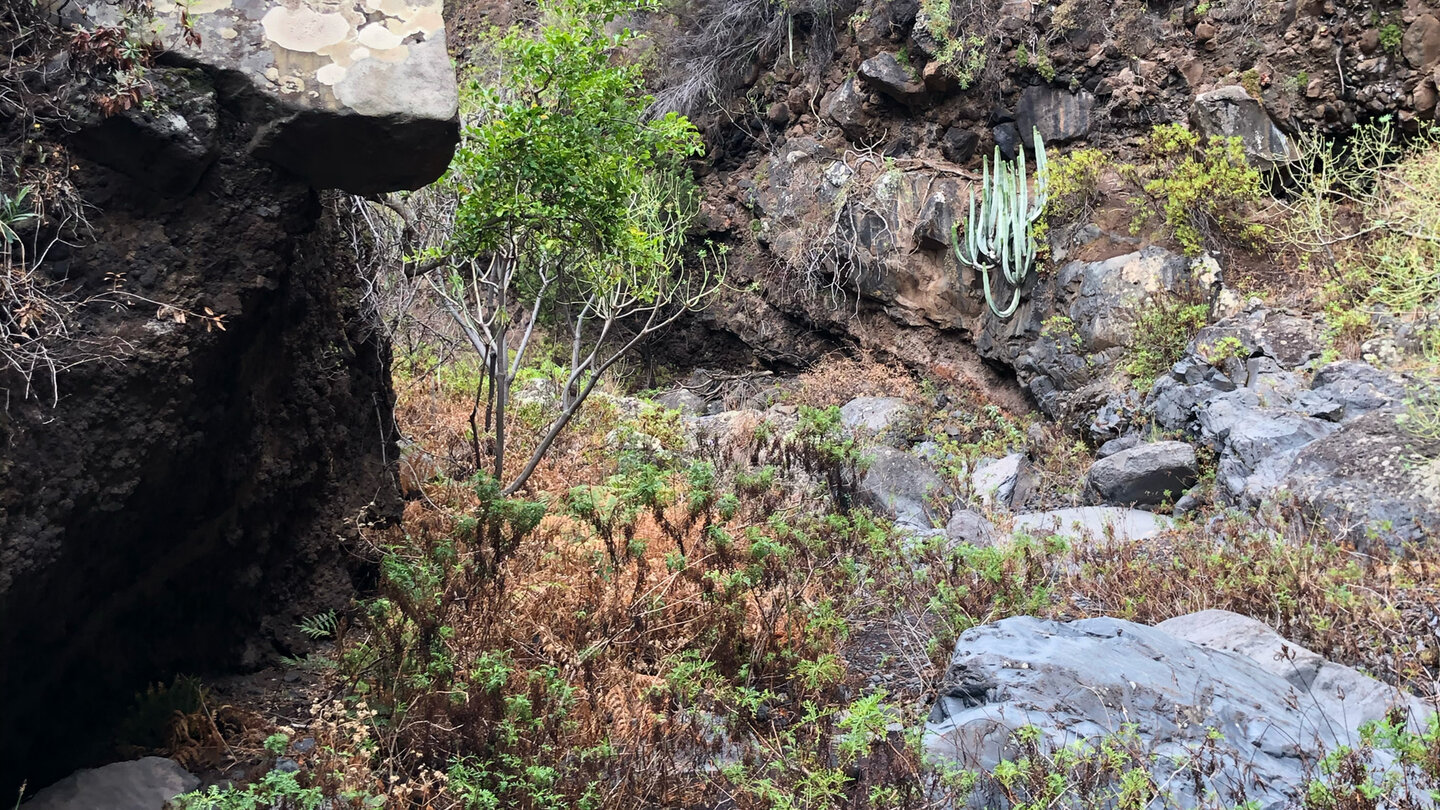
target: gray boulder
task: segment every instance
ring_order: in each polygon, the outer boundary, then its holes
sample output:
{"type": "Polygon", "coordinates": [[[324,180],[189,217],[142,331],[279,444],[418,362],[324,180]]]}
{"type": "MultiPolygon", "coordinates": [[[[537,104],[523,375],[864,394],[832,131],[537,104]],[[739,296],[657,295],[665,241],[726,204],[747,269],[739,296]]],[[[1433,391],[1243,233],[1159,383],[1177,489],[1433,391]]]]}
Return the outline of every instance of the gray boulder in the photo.
{"type": "Polygon", "coordinates": [[[697,417],[705,416],[707,412],[707,402],[705,398],[687,388],[680,387],[666,392],[655,397],[656,404],[671,410],[679,410],[684,416],[697,417]]]}
{"type": "Polygon", "coordinates": [[[876,447],[869,451],[870,460],[860,481],[859,492],[862,501],[878,512],[891,518],[899,525],[908,529],[926,531],[933,529],[943,514],[934,504],[934,500],[945,492],[944,483],[929,464],[909,453],[889,447],[876,447]]]}
{"type": "Polygon", "coordinates": [[[1345,417],[1345,407],[1343,403],[1323,393],[1311,390],[1302,392],[1297,396],[1292,404],[1297,411],[1311,417],[1332,422],[1339,422],[1345,417]]]}
{"type": "Polygon", "coordinates": [[[1405,30],[1401,43],[1401,51],[1408,63],[1415,68],[1428,71],[1440,60],[1440,21],[1432,14],[1426,13],[1418,16],[1405,30]]]}
{"type": "Polygon", "coordinates": [[[1019,476],[1026,461],[1025,453],[1012,453],[1000,459],[985,460],[978,464],[970,477],[970,485],[975,498],[982,504],[1006,508],[1010,507],[1019,476]]]}
{"type": "Polygon", "coordinates": [[[1182,281],[1188,270],[1188,260],[1158,248],[1147,249],[1100,262],[1073,262],[1060,271],[1059,285],[1077,287],[1077,295],[1069,302],[1068,313],[1082,347],[1091,352],[1129,345],[1138,315],[1138,308],[1182,281]]]}
{"type": "Polygon", "coordinates": [[[1268,169],[1294,161],[1300,157],[1298,147],[1290,141],[1274,122],[1261,104],[1242,87],[1231,85],[1196,96],[1193,118],[1198,129],[1210,136],[1237,137],[1243,142],[1246,155],[1257,168],[1268,169]]]}
{"type": "Polygon", "coordinates": [[[845,134],[853,140],[865,140],[869,134],[868,119],[863,110],[864,96],[856,86],[855,80],[851,78],[842,83],[830,96],[825,106],[825,114],[840,127],[845,134]]]}
{"type": "Polygon", "coordinates": [[[1251,508],[1281,493],[1290,493],[1332,527],[1359,541],[1379,535],[1392,545],[1425,537],[1436,522],[1435,447],[1405,430],[1396,418],[1413,380],[1357,360],[1332,362],[1315,371],[1307,389],[1300,380],[1323,353],[1323,325],[1315,318],[1256,306],[1200,331],[1182,360],[1153,387],[1151,405],[1156,422],[1166,428],[1186,431],[1215,448],[1219,458],[1217,482],[1221,497],[1251,508]]]}
{"type": "Polygon", "coordinates": [[[1440,532],[1440,439],[1419,436],[1406,429],[1394,412],[1381,410],[1351,419],[1324,437],[1299,450],[1284,479],[1283,487],[1332,528],[1361,544],[1376,538],[1398,550],[1405,543],[1434,539],[1440,532]]]}
{"type": "Polygon", "coordinates": [[[1085,137],[1089,133],[1094,96],[1083,90],[1077,93],[1045,85],[1027,87],[1022,93],[1017,106],[1016,117],[1019,130],[1023,142],[1028,145],[1033,141],[1032,131],[1037,129],[1046,144],[1059,144],[1085,137]]]}
{"type": "Polygon", "coordinates": [[[1210,440],[1220,449],[1217,480],[1222,492],[1234,501],[1251,506],[1257,505],[1279,488],[1287,471],[1302,448],[1335,430],[1334,424],[1281,408],[1262,407],[1255,392],[1243,389],[1214,396],[1197,415],[1196,424],[1202,437],[1210,440]]]}
{"type": "Polygon", "coordinates": [[[1185,431],[1216,450],[1219,458],[1217,484],[1222,499],[1252,508],[1278,492],[1302,448],[1332,433],[1349,405],[1360,411],[1385,401],[1386,376],[1355,363],[1339,363],[1318,372],[1307,391],[1301,376],[1323,352],[1323,325],[1315,319],[1254,305],[1246,311],[1202,329],[1188,347],[1186,356],[1155,384],[1150,401],[1156,423],[1167,429],[1185,431]]]}
{"type": "Polygon", "coordinates": [[[915,409],[904,399],[896,397],[859,397],[845,404],[840,410],[843,425],[849,429],[862,431],[872,434],[880,434],[915,413],[915,409]]]}
{"type": "Polygon", "coordinates": [[[1096,449],[1096,456],[1100,459],[1106,458],[1120,452],[1134,448],[1143,443],[1140,436],[1136,434],[1128,434],[1123,436],[1106,441],[1096,449]]]}
{"type": "Polygon", "coordinates": [[[1355,361],[1338,361],[1324,366],[1315,373],[1310,387],[1318,402],[1326,402],[1339,410],[1338,417],[1331,421],[1338,421],[1358,417],[1370,412],[1398,404],[1406,398],[1406,380],[1400,375],[1384,371],[1367,363],[1355,361]]]}
{"type": "Polygon", "coordinates": [[[199,786],[200,780],[172,760],[159,757],[146,757],[135,761],[116,763],[93,769],[81,770],[40,791],[22,806],[26,810],[162,810],[168,801],[199,786]]]}
{"type": "Polygon", "coordinates": [[[943,250],[950,246],[953,237],[952,230],[955,225],[954,212],[957,206],[948,198],[943,189],[933,194],[927,199],[918,216],[913,232],[916,243],[922,248],[932,250],[943,250]]]}
{"type": "Polygon", "coordinates": [[[1172,517],[1180,518],[1195,512],[1203,505],[1202,495],[1197,492],[1198,487],[1191,490],[1182,496],[1176,501],[1172,510],[1172,517]]]}
{"type": "MultiPolygon", "coordinates": [[[[1368,699],[1318,700],[1311,694],[1322,690],[1318,674],[1305,689],[1244,654],[1203,646],[1159,629],[1107,617],[1063,623],[1019,616],[970,630],[960,636],[925,731],[925,747],[931,755],[950,759],[963,767],[988,771],[1014,753],[1011,736],[1019,727],[1037,726],[1044,746],[1058,748],[1081,740],[1095,742],[1129,724],[1146,747],[1154,778],[1173,793],[1165,806],[1196,807],[1212,790],[1226,807],[1251,798],[1264,807],[1281,807],[1296,801],[1311,774],[1308,768],[1323,750],[1358,741],[1359,725],[1384,717],[1383,687],[1364,682],[1368,699]],[[1206,767],[1186,767],[1202,759],[1206,767]]],[[[1342,679],[1358,689],[1349,672],[1342,679]]]]}
{"type": "Polygon", "coordinates": [[[1013,530],[1037,537],[1049,535],[1057,535],[1083,542],[1103,541],[1113,537],[1116,541],[1143,540],[1156,536],[1171,523],[1167,518],[1142,510],[1110,506],[1088,506],[1067,508],[1042,512],[1017,514],[1012,522],[1013,530]]]}
{"type": "Polygon", "coordinates": [[[1003,159],[1008,160],[1014,160],[1023,147],[1023,143],[1018,126],[1013,122],[1004,122],[992,128],[992,137],[1003,159]]]}
{"type": "Polygon", "coordinates": [[[961,543],[979,547],[988,547],[994,545],[998,536],[994,525],[987,519],[978,513],[970,510],[958,509],[952,515],[946,526],[946,534],[949,540],[957,544],[961,543]]]}
{"type": "MultiPolygon", "coordinates": [[[[441,176],[448,165],[459,136],[457,83],[447,48],[440,0],[396,0],[379,4],[362,0],[343,0],[319,5],[279,0],[220,0],[200,4],[156,6],[156,25],[169,32],[181,32],[180,14],[187,14],[201,44],[191,45],[178,36],[167,36],[175,60],[202,68],[208,75],[225,77],[220,93],[227,105],[240,110],[257,131],[250,147],[256,155],[282,166],[318,188],[336,188],[359,194],[418,188],[441,176]]],[[[121,24],[121,3],[85,4],[57,4],[68,21],[86,28],[121,24]]],[[[151,114],[153,127],[171,124],[175,139],[189,140],[174,117],[163,111],[151,114]]],[[[192,116],[180,111],[191,132],[204,142],[192,116]]]]}
{"type": "Polygon", "coordinates": [[[1290,312],[1262,307],[1254,307],[1239,314],[1225,318],[1215,324],[1200,330],[1192,344],[1192,351],[1202,356],[1214,356],[1219,350],[1223,341],[1238,342],[1242,348],[1235,356],[1241,363],[1257,356],[1272,358],[1282,370],[1296,369],[1321,356],[1325,347],[1324,324],[1314,317],[1303,317],[1290,312]]]}
{"type": "Polygon", "coordinates": [[[857,72],[858,77],[873,89],[901,103],[910,103],[925,95],[925,86],[906,67],[901,65],[893,53],[884,52],[864,61],[860,66],[857,72]]]}
{"type": "Polygon", "coordinates": [[[1152,505],[1177,498],[1198,479],[1198,466],[1194,448],[1185,442],[1164,441],[1141,445],[1109,455],[1095,462],[1087,473],[1087,486],[1093,495],[1105,503],[1152,505]]]}

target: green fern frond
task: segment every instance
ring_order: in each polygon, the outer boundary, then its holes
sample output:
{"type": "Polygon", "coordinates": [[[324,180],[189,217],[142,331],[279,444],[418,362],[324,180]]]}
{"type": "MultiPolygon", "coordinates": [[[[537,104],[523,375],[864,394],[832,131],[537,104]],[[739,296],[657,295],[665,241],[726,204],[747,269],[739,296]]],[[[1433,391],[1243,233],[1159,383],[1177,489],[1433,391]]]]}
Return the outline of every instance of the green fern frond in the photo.
{"type": "Polygon", "coordinates": [[[304,635],[313,640],[319,640],[335,636],[338,630],[338,618],[334,609],[302,620],[297,626],[304,635]]]}

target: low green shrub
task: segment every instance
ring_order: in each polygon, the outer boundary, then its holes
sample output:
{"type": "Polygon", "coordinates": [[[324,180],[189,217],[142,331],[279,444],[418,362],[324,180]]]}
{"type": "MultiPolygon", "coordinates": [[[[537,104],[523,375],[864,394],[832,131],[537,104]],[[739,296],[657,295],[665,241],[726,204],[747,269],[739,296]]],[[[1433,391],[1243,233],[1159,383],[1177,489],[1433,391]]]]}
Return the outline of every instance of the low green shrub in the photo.
{"type": "Polygon", "coordinates": [[[1379,31],[1379,42],[1383,50],[1392,55],[1398,55],[1402,44],[1404,31],[1398,23],[1391,22],[1382,27],[1379,31]]]}
{"type": "Polygon", "coordinates": [[[1131,376],[1133,384],[1141,390],[1148,390],[1160,376],[1168,372],[1171,367],[1183,357],[1188,343],[1207,322],[1209,307],[1205,304],[1186,303],[1166,298],[1161,298],[1150,306],[1140,309],[1129,348],[1125,371],[1131,376]]]}
{"type": "Polygon", "coordinates": [[[170,802],[177,810],[318,810],[326,800],[321,789],[317,787],[302,787],[295,773],[272,769],[257,781],[245,785],[223,788],[213,785],[207,790],[180,795],[170,802]]]}
{"type": "Polygon", "coordinates": [[[1251,246],[1259,244],[1266,231],[1251,219],[1254,208],[1267,196],[1260,172],[1249,163],[1240,138],[1213,137],[1203,142],[1200,135],[1176,123],[1156,126],[1144,145],[1145,161],[1125,168],[1145,196],[1134,200],[1135,214],[1131,229],[1139,232],[1147,223],[1158,219],[1164,230],[1177,241],[1187,256],[1197,256],[1221,238],[1251,246]]]}

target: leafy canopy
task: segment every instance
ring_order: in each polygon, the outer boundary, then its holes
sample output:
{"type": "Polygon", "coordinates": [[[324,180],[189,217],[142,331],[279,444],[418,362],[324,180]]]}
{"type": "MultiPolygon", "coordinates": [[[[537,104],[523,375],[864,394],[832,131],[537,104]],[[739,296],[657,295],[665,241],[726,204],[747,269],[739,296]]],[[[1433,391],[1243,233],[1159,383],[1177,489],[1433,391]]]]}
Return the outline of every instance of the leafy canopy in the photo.
{"type": "Polygon", "coordinates": [[[600,257],[634,265],[662,263],[666,246],[656,231],[656,177],[680,177],[679,160],[702,151],[700,136],[686,118],[673,113],[652,121],[644,113],[652,98],[645,92],[640,65],[614,56],[638,36],[627,27],[610,34],[606,28],[623,14],[655,8],[658,0],[550,0],[541,4],[544,18],[536,29],[517,27],[490,35],[492,67],[468,81],[466,102],[470,110],[448,178],[459,194],[451,254],[475,256],[497,252],[510,257],[536,251],[569,258],[568,264],[581,266],[600,257]]]}

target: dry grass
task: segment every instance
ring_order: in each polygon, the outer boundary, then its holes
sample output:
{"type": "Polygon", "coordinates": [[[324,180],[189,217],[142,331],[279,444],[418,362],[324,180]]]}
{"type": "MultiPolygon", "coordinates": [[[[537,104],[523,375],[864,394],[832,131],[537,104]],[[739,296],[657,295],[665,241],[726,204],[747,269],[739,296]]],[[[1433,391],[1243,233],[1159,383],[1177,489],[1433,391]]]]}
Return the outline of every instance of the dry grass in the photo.
{"type": "Polygon", "coordinates": [[[746,74],[763,66],[803,63],[809,76],[818,77],[833,59],[836,7],[848,4],[822,0],[687,0],[672,5],[673,29],[655,31],[665,68],[652,109],[655,115],[674,110],[690,116],[726,106],[745,83],[746,74]]]}
{"type": "MultiPolygon", "coordinates": [[[[777,807],[828,784],[820,799],[795,806],[915,808],[935,806],[938,777],[900,735],[864,737],[861,757],[850,756],[842,717],[855,716],[877,670],[917,673],[924,690],[939,688],[956,635],[978,624],[1022,614],[1068,619],[1110,614],[1149,623],[1209,607],[1252,615],[1316,651],[1430,696],[1437,668],[1430,622],[1440,604],[1435,551],[1394,558],[1361,555],[1278,510],[1263,518],[1232,516],[1184,525],[1157,541],[1071,547],[1055,539],[1025,540],[993,549],[898,541],[884,524],[837,510],[818,458],[763,422],[741,426],[724,439],[665,456],[666,439],[622,465],[616,437],[628,431],[665,435],[667,422],[599,402],[568,437],[530,496],[547,501],[547,513],[533,532],[491,543],[486,503],[472,484],[441,477],[425,481],[399,526],[373,532],[359,552],[376,560],[383,577],[377,595],[352,611],[321,670],[333,699],[317,701],[312,719],[291,729],[323,743],[299,759],[306,784],[386,796],[393,807],[777,807]],[[914,642],[875,654],[855,649],[878,638],[914,642]],[[714,483],[695,475],[697,461],[714,464],[714,483]],[[884,633],[856,632],[879,622],[884,633]]],[[[469,402],[440,388],[418,386],[403,394],[399,412],[418,449],[444,457],[444,447],[465,448],[469,402]]],[[[887,697],[884,716],[918,728],[927,703],[919,693],[887,697]]],[[[893,380],[885,365],[836,360],[834,365],[868,384],[893,380]]],[[[1044,473],[1062,475],[1060,460],[1044,473]]]]}
{"type": "MultiPolygon", "coordinates": [[[[696,769],[728,746],[727,737],[774,740],[801,700],[833,693],[843,669],[796,690],[793,680],[801,662],[837,657],[846,618],[815,622],[833,608],[840,558],[873,524],[826,520],[829,501],[823,490],[783,483],[805,478],[803,451],[780,449],[781,439],[752,425],[729,441],[702,449],[717,461],[722,490],[746,494],[731,507],[695,504],[696,482],[680,467],[655,479],[667,493],[656,499],[587,512],[564,505],[578,488],[602,502],[628,485],[617,480],[615,433],[620,424],[663,436],[668,422],[646,412],[620,417],[615,406],[597,399],[536,481],[536,495],[549,503],[549,515],[496,563],[496,553],[473,523],[486,504],[471,485],[442,477],[423,483],[423,497],[408,504],[402,525],[372,533],[361,552],[376,559],[384,573],[379,599],[364,607],[338,642],[330,675],[336,695],[364,695],[379,716],[360,718],[379,784],[398,806],[460,806],[464,790],[433,776],[454,763],[497,767],[474,779],[515,807],[569,806],[582,800],[598,807],[688,806],[734,789],[725,778],[696,769]],[[771,455],[789,470],[759,481],[732,462],[771,455]],[[554,769],[548,788],[567,798],[555,806],[523,775],[530,766],[554,769]],[[606,755],[575,761],[575,752],[603,749],[606,755]]],[[[398,412],[418,452],[464,465],[469,402],[439,386],[411,386],[401,395],[398,412]]]]}
{"type": "Polygon", "coordinates": [[[1434,626],[1440,609],[1440,551],[1426,548],[1400,556],[1382,551],[1362,553],[1278,507],[1265,517],[1231,514],[1180,525],[1157,540],[1100,542],[1074,546],[1054,538],[1022,539],[1001,549],[969,549],[948,557],[938,548],[925,550],[922,576],[895,574],[880,581],[883,600],[904,615],[934,615],[932,654],[935,675],[942,673],[954,638],[969,627],[1015,615],[1035,615],[1063,620],[1109,615],[1148,624],[1206,609],[1222,609],[1254,617],[1299,644],[1427,698],[1435,697],[1440,670],[1434,626]]]}
{"type": "Polygon", "coordinates": [[[797,378],[795,390],[786,400],[792,404],[821,408],[843,405],[859,397],[897,397],[915,403],[920,403],[921,391],[912,374],[896,361],[877,359],[872,352],[862,350],[857,356],[834,353],[826,356],[797,378]]]}
{"type": "Polygon", "coordinates": [[[1288,638],[1336,661],[1359,667],[1373,675],[1428,698],[1437,696],[1437,637],[1433,626],[1440,615],[1440,550],[1426,547],[1401,556],[1381,550],[1360,552],[1283,508],[1257,520],[1245,515],[1230,515],[1182,527],[1159,544],[1133,542],[1082,550],[1074,556],[1082,570],[1066,579],[1059,591],[1071,593],[1072,610],[1083,604],[1086,614],[1119,616],[1148,624],[1203,609],[1218,608],[1250,616],[1264,622],[1288,638]]]}

